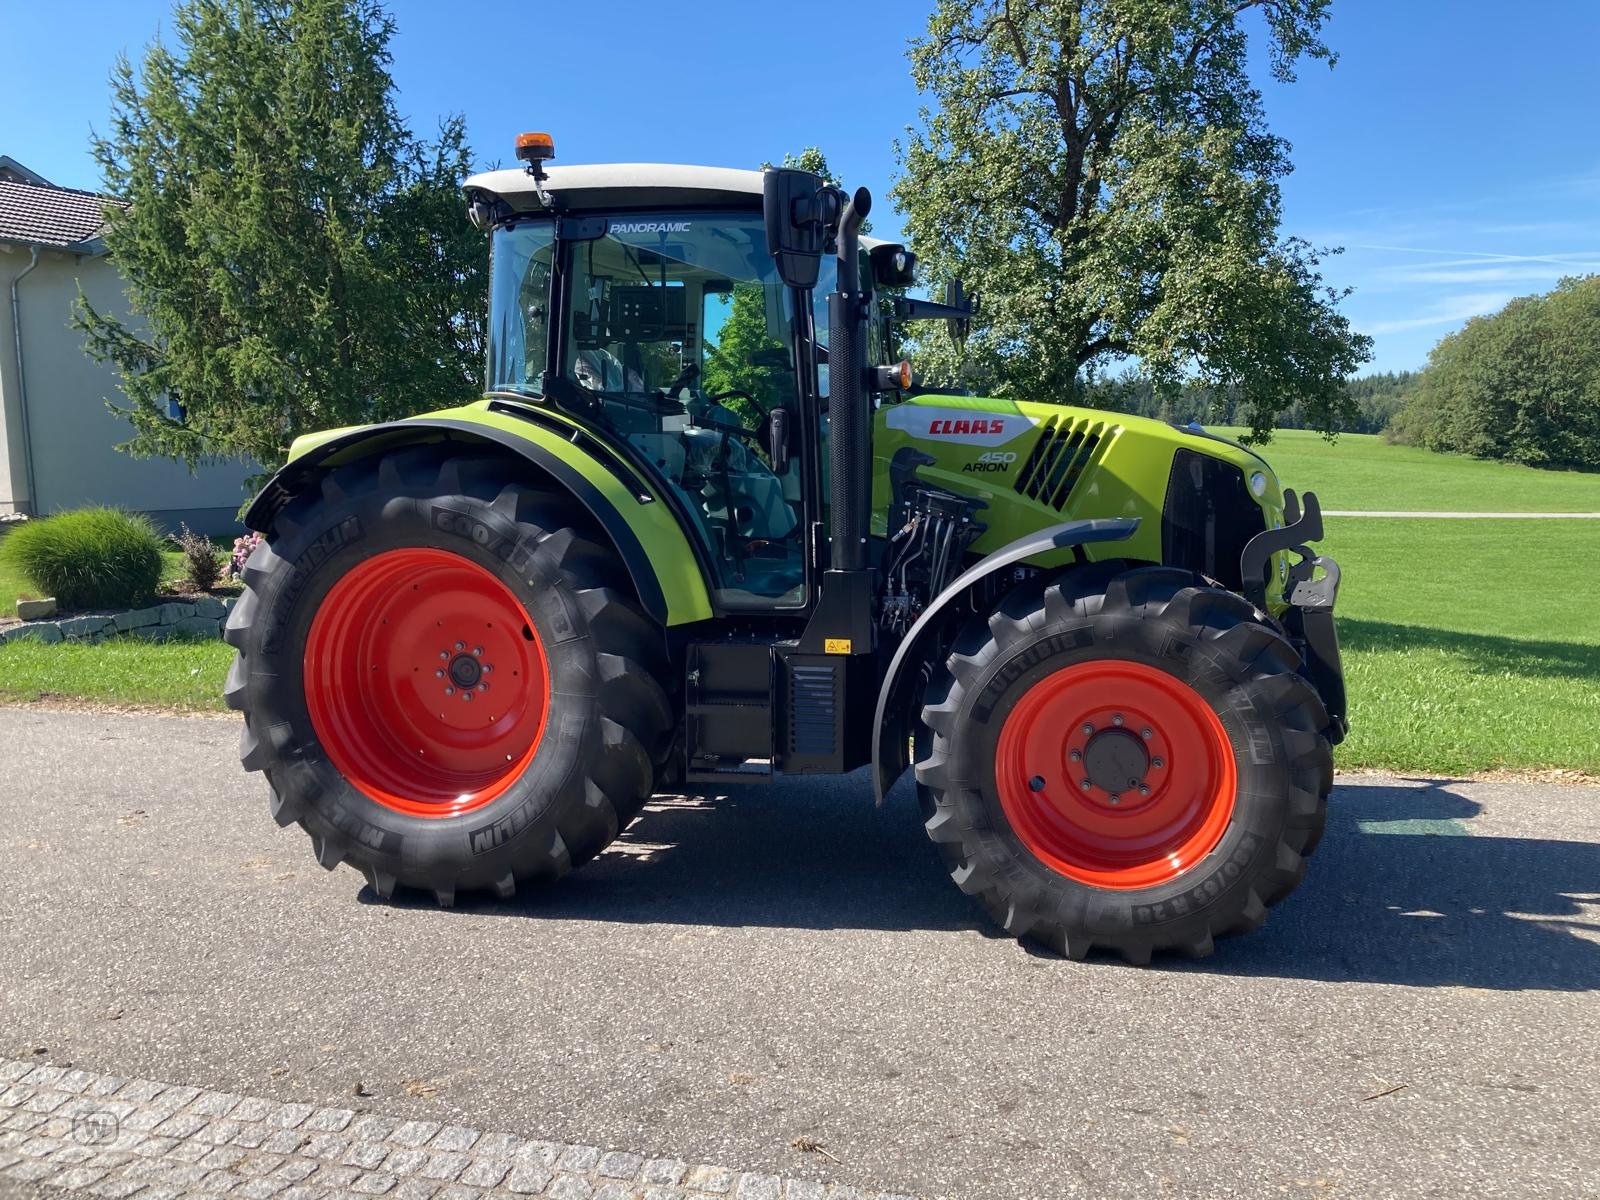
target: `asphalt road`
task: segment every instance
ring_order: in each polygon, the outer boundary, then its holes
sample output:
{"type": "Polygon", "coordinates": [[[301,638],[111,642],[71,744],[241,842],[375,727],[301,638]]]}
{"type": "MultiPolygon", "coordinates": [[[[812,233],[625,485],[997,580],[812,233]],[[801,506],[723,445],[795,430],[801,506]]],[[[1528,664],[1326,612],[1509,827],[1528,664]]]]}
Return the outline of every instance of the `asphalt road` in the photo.
{"type": "Polygon", "coordinates": [[[301,833],[272,825],[261,778],[238,771],[233,721],[0,711],[0,1054],[294,1101],[341,1105],[929,1196],[1600,1196],[1600,789],[1345,778],[1308,881],[1257,934],[1223,943],[1213,959],[1137,969],[1114,962],[1067,963],[994,935],[938,869],[904,784],[879,813],[864,781],[793,781],[709,799],[661,798],[613,850],[551,892],[453,910],[378,902],[354,871],[322,872],[301,833]],[[796,1137],[816,1138],[837,1161],[791,1148],[796,1137]]]}

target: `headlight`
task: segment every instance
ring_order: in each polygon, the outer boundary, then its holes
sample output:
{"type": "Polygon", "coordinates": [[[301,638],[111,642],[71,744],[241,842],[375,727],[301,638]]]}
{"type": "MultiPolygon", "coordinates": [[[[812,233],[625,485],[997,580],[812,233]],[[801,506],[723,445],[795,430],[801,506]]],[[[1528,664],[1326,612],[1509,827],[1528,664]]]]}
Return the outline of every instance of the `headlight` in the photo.
{"type": "Polygon", "coordinates": [[[1263,472],[1257,471],[1251,474],[1249,478],[1249,487],[1253,495],[1259,499],[1265,496],[1268,486],[1267,478],[1263,472]]]}

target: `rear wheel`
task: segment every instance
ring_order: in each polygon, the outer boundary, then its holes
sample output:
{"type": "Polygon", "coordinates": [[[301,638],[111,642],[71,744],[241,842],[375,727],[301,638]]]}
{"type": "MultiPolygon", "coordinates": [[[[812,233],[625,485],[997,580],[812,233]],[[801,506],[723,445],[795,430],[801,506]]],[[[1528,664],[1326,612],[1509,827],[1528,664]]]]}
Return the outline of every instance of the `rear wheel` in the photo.
{"type": "Polygon", "coordinates": [[[447,905],[458,891],[484,889],[509,897],[521,883],[557,878],[607,845],[647,799],[671,729],[663,636],[625,593],[626,575],[613,556],[583,535],[585,517],[568,499],[521,485],[503,459],[453,457],[439,448],[412,448],[333,470],[317,492],[299,496],[277,517],[275,535],[252,555],[225,637],[238,651],[227,685],[227,701],[246,715],[240,752],[246,768],[266,772],[276,819],[304,826],[323,867],[354,864],[385,897],[400,885],[426,889],[447,905]]]}
{"type": "Polygon", "coordinates": [[[1327,714],[1288,642],[1242,598],[1177,569],[1085,567],[1055,584],[1020,587],[990,619],[969,625],[928,687],[915,769],[928,832],[939,845],[954,879],[1014,934],[1033,938],[1075,958],[1098,946],[1143,963],[1161,949],[1206,955],[1216,936],[1252,928],[1303,878],[1305,858],[1321,833],[1332,776],[1327,714]]]}

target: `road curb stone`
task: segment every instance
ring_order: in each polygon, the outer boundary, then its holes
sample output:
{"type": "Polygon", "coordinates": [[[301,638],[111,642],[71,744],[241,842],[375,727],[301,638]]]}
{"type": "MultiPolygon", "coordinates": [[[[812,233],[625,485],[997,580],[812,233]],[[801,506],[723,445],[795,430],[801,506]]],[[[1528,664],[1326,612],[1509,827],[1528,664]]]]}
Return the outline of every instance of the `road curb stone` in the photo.
{"type": "Polygon", "coordinates": [[[0,1178],[114,1200],[332,1200],[373,1196],[388,1200],[684,1200],[906,1200],[911,1197],[651,1155],[633,1150],[532,1140],[511,1133],[260,1098],[0,1057],[0,1178]]]}

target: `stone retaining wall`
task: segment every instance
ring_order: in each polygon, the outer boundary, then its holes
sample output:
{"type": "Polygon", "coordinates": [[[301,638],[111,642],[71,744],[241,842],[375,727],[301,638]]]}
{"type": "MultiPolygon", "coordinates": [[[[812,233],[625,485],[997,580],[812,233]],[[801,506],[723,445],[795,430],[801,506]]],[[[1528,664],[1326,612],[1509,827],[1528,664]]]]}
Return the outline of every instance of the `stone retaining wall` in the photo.
{"type": "Polygon", "coordinates": [[[108,637],[123,635],[163,641],[175,636],[196,637],[217,637],[235,601],[233,596],[225,600],[208,596],[192,601],[171,601],[144,608],[108,613],[93,613],[48,620],[30,621],[0,629],[0,642],[31,640],[49,643],[66,641],[99,642],[108,637]]]}

